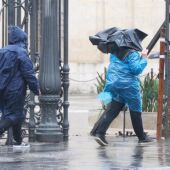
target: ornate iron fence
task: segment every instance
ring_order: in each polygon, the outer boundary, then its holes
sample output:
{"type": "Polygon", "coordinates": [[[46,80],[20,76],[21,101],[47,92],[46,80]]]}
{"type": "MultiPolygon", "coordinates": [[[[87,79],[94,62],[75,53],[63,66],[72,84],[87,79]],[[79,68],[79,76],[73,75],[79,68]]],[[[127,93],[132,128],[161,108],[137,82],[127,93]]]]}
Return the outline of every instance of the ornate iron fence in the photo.
{"type": "MultiPolygon", "coordinates": [[[[0,17],[1,24],[2,28],[2,32],[0,33],[1,43],[1,47],[7,46],[8,35],[7,33],[9,25],[17,25],[22,28],[28,33],[29,37],[29,54],[34,64],[37,75],[39,74],[40,44],[41,37],[40,36],[41,29],[40,25],[41,21],[41,0],[1,0],[0,17]]],[[[57,121],[63,130],[65,138],[69,137],[68,136],[68,104],[69,106],[68,99],[68,76],[69,72],[68,65],[68,51],[67,53],[68,45],[68,31],[67,27],[68,19],[68,13],[65,13],[68,7],[68,1],[63,0],[59,0],[59,15],[58,19],[59,27],[59,41],[60,73],[62,85],[60,95],[60,99],[56,108],[56,117],[57,121]],[[66,47],[66,52],[62,49],[66,47]]],[[[25,110],[26,118],[22,128],[22,134],[23,138],[29,137],[29,141],[35,141],[35,130],[38,126],[41,120],[41,115],[39,103],[38,98],[32,93],[28,89],[24,109],[25,110]]],[[[12,130],[8,130],[8,135],[5,134],[1,137],[5,139],[7,135],[8,137],[6,144],[12,144],[12,130]]]]}

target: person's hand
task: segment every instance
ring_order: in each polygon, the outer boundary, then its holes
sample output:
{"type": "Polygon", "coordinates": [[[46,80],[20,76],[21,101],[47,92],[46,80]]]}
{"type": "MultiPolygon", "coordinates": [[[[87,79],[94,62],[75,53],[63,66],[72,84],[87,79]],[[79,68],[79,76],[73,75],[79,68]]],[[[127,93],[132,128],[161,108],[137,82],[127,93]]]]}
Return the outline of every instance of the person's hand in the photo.
{"type": "Polygon", "coordinates": [[[148,51],[148,49],[143,49],[141,52],[141,56],[146,57],[147,57],[148,51]]]}

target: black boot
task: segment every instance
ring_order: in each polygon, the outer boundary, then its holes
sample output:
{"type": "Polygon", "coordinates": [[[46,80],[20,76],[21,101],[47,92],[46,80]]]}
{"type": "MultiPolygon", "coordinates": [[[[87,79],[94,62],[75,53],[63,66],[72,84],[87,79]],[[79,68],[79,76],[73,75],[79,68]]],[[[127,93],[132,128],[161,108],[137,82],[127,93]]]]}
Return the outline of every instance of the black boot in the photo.
{"type": "Polygon", "coordinates": [[[104,135],[96,134],[95,139],[98,144],[102,146],[107,146],[108,144],[108,142],[106,140],[104,135]]]}
{"type": "Polygon", "coordinates": [[[14,140],[13,145],[20,145],[22,142],[22,133],[21,129],[22,127],[22,123],[19,123],[15,125],[14,124],[12,128],[13,132],[13,137],[15,141],[14,140]]]}
{"type": "Polygon", "coordinates": [[[13,125],[12,121],[8,119],[2,119],[4,120],[0,120],[0,136],[13,125]]]}
{"type": "Polygon", "coordinates": [[[144,138],[140,139],[139,139],[138,143],[140,144],[144,143],[153,142],[154,141],[153,138],[149,137],[145,132],[144,138]]]}

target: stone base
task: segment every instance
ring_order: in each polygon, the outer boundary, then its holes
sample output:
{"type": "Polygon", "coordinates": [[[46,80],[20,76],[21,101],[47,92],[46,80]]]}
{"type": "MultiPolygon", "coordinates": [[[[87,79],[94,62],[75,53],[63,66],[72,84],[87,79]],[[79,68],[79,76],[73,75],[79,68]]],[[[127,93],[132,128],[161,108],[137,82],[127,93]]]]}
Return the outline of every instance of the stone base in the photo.
{"type": "Polygon", "coordinates": [[[35,135],[35,136],[37,142],[42,142],[55,143],[62,142],[63,140],[63,134],[60,129],[52,128],[37,128],[35,135]]]}
{"type": "MultiPolygon", "coordinates": [[[[142,115],[144,129],[151,130],[156,130],[157,118],[157,113],[155,112],[143,112],[142,115]]],[[[97,110],[90,110],[89,117],[88,116],[89,125],[92,126],[94,125],[97,120],[98,120],[102,113],[101,111],[97,110]]],[[[110,128],[116,128],[120,129],[123,128],[123,122],[124,116],[123,112],[120,112],[120,113],[116,118],[110,125],[110,128]]],[[[127,111],[125,115],[125,128],[129,129],[133,129],[132,126],[130,115],[129,111],[127,111]]]]}

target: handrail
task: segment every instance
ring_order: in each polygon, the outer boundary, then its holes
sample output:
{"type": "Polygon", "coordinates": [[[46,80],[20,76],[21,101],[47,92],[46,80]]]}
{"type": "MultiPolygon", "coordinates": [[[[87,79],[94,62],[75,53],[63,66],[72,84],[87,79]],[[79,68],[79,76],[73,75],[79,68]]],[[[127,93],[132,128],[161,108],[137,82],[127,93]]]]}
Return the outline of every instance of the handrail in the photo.
{"type": "Polygon", "coordinates": [[[165,28],[165,21],[164,21],[154,36],[148,45],[146,49],[148,49],[148,54],[149,54],[159,39],[160,37],[160,30],[163,28],[165,28]]]}

